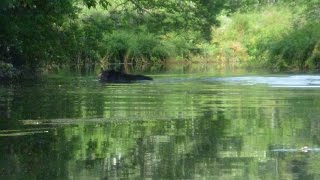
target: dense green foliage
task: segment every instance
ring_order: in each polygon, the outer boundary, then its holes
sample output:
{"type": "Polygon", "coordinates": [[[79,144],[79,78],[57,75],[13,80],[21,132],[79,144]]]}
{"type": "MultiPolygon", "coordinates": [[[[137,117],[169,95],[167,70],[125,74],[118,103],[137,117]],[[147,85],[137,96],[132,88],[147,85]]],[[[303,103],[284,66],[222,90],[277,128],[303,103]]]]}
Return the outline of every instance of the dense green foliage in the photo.
{"type": "Polygon", "coordinates": [[[0,62],[12,66],[16,73],[4,68],[0,68],[1,74],[12,74],[16,76],[21,73],[25,74],[67,66],[79,70],[88,70],[97,67],[105,68],[108,63],[128,63],[139,64],[164,62],[166,60],[187,60],[197,56],[207,60],[218,60],[222,63],[229,62],[249,62],[256,65],[265,65],[273,69],[284,69],[288,68],[303,69],[319,69],[319,2],[315,0],[306,2],[302,0],[240,0],[230,1],[220,0],[164,1],[149,1],[123,0],[119,1],[107,0],[66,0],[62,1],[36,0],[5,0],[0,3],[0,62]]]}
{"type": "MultiPolygon", "coordinates": [[[[76,15],[79,10],[78,6],[82,6],[86,5],[90,7],[94,6],[93,1],[85,0],[77,2],[71,0],[61,1],[39,0],[30,0],[26,1],[20,0],[6,0],[1,2],[0,7],[0,61],[13,64],[13,66],[32,72],[45,65],[50,64],[55,61],[62,61],[66,55],[65,49],[71,48],[63,45],[70,40],[69,39],[64,28],[66,23],[76,18],[76,15]]],[[[106,5],[107,1],[101,0],[98,2],[102,5],[106,5]]]]}
{"type": "Polygon", "coordinates": [[[223,0],[217,1],[143,1],[130,0],[126,1],[86,0],[43,1],[37,0],[24,1],[8,0],[2,2],[0,8],[0,22],[1,28],[0,45],[0,61],[8,63],[27,72],[34,72],[40,69],[49,69],[63,65],[68,65],[76,69],[87,69],[107,60],[111,62],[136,62],[141,60],[150,62],[179,57],[185,58],[186,54],[195,48],[189,45],[197,41],[210,38],[210,26],[216,22],[215,18],[223,6],[223,0]],[[192,34],[191,38],[186,36],[192,34]]]}
{"type": "Polygon", "coordinates": [[[224,15],[220,16],[221,26],[213,29],[214,40],[209,49],[212,57],[216,60],[227,60],[233,62],[239,62],[243,64],[269,68],[276,71],[283,70],[320,70],[320,64],[319,48],[320,38],[320,3],[317,1],[309,1],[308,3],[301,1],[287,1],[288,4],[284,3],[273,6],[265,6],[255,10],[243,11],[235,13],[230,16],[224,15]]]}

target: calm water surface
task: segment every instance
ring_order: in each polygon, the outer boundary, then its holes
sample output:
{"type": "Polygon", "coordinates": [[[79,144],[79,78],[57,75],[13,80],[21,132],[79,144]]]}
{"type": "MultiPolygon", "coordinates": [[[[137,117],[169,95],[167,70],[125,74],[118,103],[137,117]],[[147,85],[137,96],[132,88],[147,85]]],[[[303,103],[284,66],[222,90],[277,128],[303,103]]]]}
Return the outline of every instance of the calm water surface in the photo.
{"type": "Polygon", "coordinates": [[[37,81],[11,85],[0,84],[0,179],[320,179],[320,76],[293,76],[289,75],[273,76],[269,75],[259,76],[232,74],[222,75],[218,73],[166,74],[153,74],[155,81],[126,84],[100,84],[94,76],[84,77],[52,77],[37,81]],[[307,145],[308,151],[301,149],[307,145]]]}

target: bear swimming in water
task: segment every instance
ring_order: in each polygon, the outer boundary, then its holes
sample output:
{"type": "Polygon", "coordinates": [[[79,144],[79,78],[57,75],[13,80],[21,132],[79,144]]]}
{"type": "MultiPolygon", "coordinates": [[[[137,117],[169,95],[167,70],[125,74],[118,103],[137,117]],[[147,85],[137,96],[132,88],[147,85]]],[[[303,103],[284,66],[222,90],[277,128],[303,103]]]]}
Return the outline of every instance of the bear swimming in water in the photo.
{"type": "Polygon", "coordinates": [[[129,83],[134,81],[149,80],[154,80],[150,77],[142,75],[138,75],[128,74],[121,72],[113,70],[105,70],[104,72],[103,70],[100,76],[100,82],[107,83],[107,82],[112,83],[129,83]]]}

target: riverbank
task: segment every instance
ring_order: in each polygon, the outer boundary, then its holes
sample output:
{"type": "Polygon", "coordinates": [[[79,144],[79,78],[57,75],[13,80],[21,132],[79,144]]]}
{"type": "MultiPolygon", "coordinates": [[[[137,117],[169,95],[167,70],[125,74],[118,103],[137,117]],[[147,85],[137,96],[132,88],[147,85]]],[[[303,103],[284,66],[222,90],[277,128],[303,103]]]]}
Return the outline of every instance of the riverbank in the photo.
{"type": "MultiPolygon", "coordinates": [[[[246,4],[245,2],[220,4],[193,4],[205,9],[193,8],[192,4],[186,3],[185,10],[191,14],[181,12],[174,7],[178,4],[169,4],[165,7],[160,3],[145,7],[150,9],[149,14],[139,12],[133,7],[137,4],[112,2],[108,8],[95,5],[82,5],[76,12],[72,3],[64,5],[69,7],[60,8],[61,4],[55,3],[54,8],[66,10],[62,14],[51,12],[54,19],[25,19],[25,15],[16,16],[12,12],[16,7],[8,4],[6,8],[0,7],[0,11],[7,15],[0,19],[0,24],[5,24],[0,39],[0,58],[3,63],[0,68],[0,79],[13,79],[19,76],[33,76],[37,73],[58,71],[60,69],[69,68],[74,71],[86,72],[108,68],[109,64],[133,64],[134,68],[143,69],[152,66],[157,67],[172,63],[198,63],[221,67],[229,66],[267,69],[275,72],[288,71],[320,71],[320,23],[319,2],[313,1],[308,2],[285,0],[274,2],[256,2],[252,4],[246,4]],[[128,9],[127,14],[122,11],[119,7],[128,9]],[[205,13],[203,18],[194,13],[205,13]],[[30,23],[34,28],[30,29],[30,23]]],[[[43,12],[30,2],[31,6],[16,4],[21,8],[21,12],[28,13],[32,18],[32,13],[38,13],[40,18],[43,12]]],[[[146,4],[140,4],[142,8],[146,4]]]]}
{"type": "Polygon", "coordinates": [[[229,15],[221,15],[218,19],[222,22],[220,26],[213,28],[213,39],[207,50],[211,58],[218,60],[232,60],[246,66],[256,68],[265,68],[274,71],[320,71],[320,25],[319,21],[313,19],[317,14],[307,15],[307,12],[311,11],[312,7],[303,7],[278,5],[280,6],[269,6],[262,9],[242,13],[240,12],[229,15]]]}

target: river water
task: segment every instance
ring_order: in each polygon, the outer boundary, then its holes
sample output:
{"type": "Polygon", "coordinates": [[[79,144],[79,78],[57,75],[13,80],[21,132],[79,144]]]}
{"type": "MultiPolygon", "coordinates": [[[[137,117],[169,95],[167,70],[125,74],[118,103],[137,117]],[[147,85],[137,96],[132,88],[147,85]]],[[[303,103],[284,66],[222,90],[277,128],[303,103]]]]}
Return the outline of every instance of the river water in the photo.
{"type": "Polygon", "coordinates": [[[95,76],[50,76],[37,81],[14,84],[0,84],[0,179],[207,179],[320,179],[320,151],[316,151],[320,146],[320,75],[289,75],[253,74],[242,72],[201,71],[188,73],[170,71],[151,74],[155,81],[126,84],[100,84],[95,76]],[[308,147],[309,151],[299,150],[304,147],[308,147]]]}

